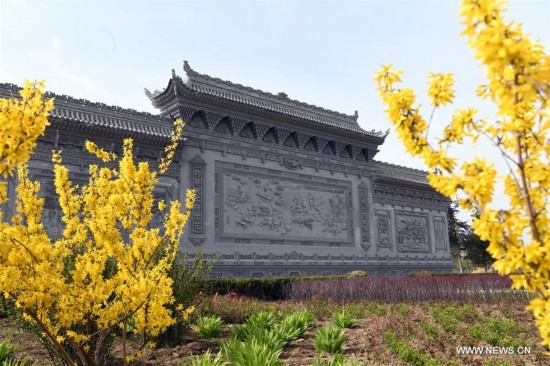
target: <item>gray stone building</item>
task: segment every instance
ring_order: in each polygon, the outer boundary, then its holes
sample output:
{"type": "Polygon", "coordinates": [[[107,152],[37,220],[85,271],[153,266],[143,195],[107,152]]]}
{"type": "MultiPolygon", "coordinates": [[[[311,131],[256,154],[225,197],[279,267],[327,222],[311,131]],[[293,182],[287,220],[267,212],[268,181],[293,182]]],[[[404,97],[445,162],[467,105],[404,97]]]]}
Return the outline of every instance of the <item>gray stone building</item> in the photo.
{"type": "MultiPolygon", "coordinates": [[[[358,269],[365,270],[372,276],[395,276],[421,270],[447,272],[452,270],[447,227],[447,199],[434,191],[427,183],[426,172],[377,161],[375,157],[388,133],[362,130],[357,123],[358,115],[347,115],[293,100],[283,93],[273,94],[197,73],[184,61],[184,73],[181,78],[173,71],[165,90],[145,93],[160,113],[155,115],[55,94],[55,108],[50,119],[52,124],[40,140],[30,163],[31,176],[41,181],[45,201],[44,219],[50,233],[54,236],[60,227],[60,211],[52,183],[51,150],[55,146],[64,150],[64,161],[70,169],[73,181],[86,182],[88,165],[97,161],[83,150],[85,140],[90,139],[107,149],[120,153],[122,138],[131,137],[136,141],[136,157],[157,167],[163,147],[168,143],[173,118],[186,120],[185,141],[169,171],[162,177],[155,193],[158,198],[184,200],[186,188],[195,188],[199,196],[181,244],[181,249],[193,252],[197,247],[207,254],[220,253],[213,271],[214,277],[260,277],[339,274],[358,269]]],[[[18,88],[10,84],[0,84],[0,97],[15,95],[18,88]]],[[[158,223],[161,215],[156,215],[154,221],[158,223]]]]}

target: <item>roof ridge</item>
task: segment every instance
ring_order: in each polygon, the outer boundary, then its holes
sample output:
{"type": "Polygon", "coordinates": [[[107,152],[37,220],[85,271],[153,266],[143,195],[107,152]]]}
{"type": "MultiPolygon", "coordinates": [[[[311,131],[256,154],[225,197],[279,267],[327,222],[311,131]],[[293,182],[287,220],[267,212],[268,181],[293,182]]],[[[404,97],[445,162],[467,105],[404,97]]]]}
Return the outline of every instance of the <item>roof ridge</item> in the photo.
{"type": "MultiPolygon", "coordinates": [[[[152,118],[157,120],[161,120],[160,114],[156,115],[148,112],[143,111],[139,111],[135,109],[131,108],[126,108],[114,105],[110,105],[100,102],[96,102],[86,99],[80,98],[76,98],[69,95],[63,94],[59,94],[52,92],[48,91],[44,94],[48,98],[54,97],[56,101],[60,101],[68,103],[78,104],[83,106],[97,108],[99,109],[112,111],[116,113],[126,113],[135,116],[146,118],[152,118]]],[[[0,89],[13,90],[19,91],[22,87],[12,83],[0,83],[0,89]]]]}
{"type": "Polygon", "coordinates": [[[202,74],[197,72],[191,68],[187,60],[184,60],[183,68],[187,75],[188,76],[195,76],[203,78],[207,80],[225,84],[230,87],[234,87],[241,90],[255,93],[265,97],[272,98],[292,104],[299,107],[303,107],[315,110],[341,118],[346,119],[348,123],[353,123],[358,124],[358,113],[356,110],[354,115],[350,115],[318,106],[293,99],[289,98],[287,94],[283,92],[276,94],[257,89],[237,83],[219,78],[210,76],[206,74],[202,74]]]}
{"type": "Polygon", "coordinates": [[[373,159],[372,163],[380,165],[383,165],[399,169],[408,171],[409,172],[414,172],[424,174],[428,175],[427,174],[430,172],[423,170],[409,167],[396,164],[387,162],[385,162],[373,159]]]}

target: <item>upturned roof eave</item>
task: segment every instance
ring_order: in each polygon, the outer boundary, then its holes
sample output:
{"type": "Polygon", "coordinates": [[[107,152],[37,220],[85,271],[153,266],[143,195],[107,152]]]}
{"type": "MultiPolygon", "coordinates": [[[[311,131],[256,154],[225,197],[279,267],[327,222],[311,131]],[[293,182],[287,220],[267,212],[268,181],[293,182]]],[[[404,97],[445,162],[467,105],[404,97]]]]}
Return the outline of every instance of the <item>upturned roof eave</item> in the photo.
{"type": "Polygon", "coordinates": [[[267,110],[273,113],[294,118],[295,119],[304,121],[307,126],[322,128],[324,130],[336,130],[348,137],[355,138],[365,138],[375,145],[379,145],[383,144],[388,134],[387,132],[383,134],[370,132],[363,130],[360,126],[355,125],[356,128],[352,129],[337,125],[324,123],[294,115],[288,114],[273,110],[264,108],[250,104],[209,94],[194,90],[190,85],[193,81],[184,82],[180,77],[175,77],[170,79],[167,86],[162,92],[154,94],[148,92],[148,96],[151,100],[154,106],[161,109],[171,104],[174,100],[185,96],[180,91],[178,94],[178,87],[183,88],[186,92],[187,96],[198,96],[200,95],[212,98],[220,99],[227,103],[235,104],[235,110],[244,107],[250,108],[256,110],[267,110]]]}

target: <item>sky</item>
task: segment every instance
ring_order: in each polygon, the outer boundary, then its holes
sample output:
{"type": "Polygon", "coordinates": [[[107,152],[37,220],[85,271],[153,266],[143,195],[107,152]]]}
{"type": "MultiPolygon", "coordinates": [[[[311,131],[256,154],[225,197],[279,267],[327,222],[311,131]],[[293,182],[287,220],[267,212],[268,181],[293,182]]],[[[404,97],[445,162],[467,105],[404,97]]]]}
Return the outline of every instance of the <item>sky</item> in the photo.
{"type": "MultiPolygon", "coordinates": [[[[47,89],[53,92],[153,113],[157,113],[142,90],[165,89],[173,68],[179,76],[183,75],[183,59],[187,60],[195,71],[273,93],[285,92],[291,98],[348,114],[358,111],[360,127],[384,131],[391,129],[372,78],[383,63],[405,71],[404,85],[415,89],[426,115],[430,113],[429,102],[426,98],[426,75],[431,72],[451,72],[455,74],[457,94],[456,107],[476,106],[483,117],[494,111],[475,97],[475,87],[483,81],[483,73],[461,33],[458,0],[270,1],[56,1],[0,0],[0,81],[20,84],[25,80],[46,79],[47,89]]],[[[507,19],[521,21],[525,30],[550,50],[550,0],[514,0],[508,3],[507,19]]],[[[422,160],[408,156],[393,132],[391,132],[375,159],[425,170],[422,160]]],[[[456,149],[457,155],[469,157],[477,155],[500,161],[500,155],[483,140],[478,146],[456,149]]],[[[432,125],[435,137],[452,114],[453,109],[436,112],[432,125]]],[[[500,191],[495,198],[495,206],[505,206],[506,200],[500,191]]]]}

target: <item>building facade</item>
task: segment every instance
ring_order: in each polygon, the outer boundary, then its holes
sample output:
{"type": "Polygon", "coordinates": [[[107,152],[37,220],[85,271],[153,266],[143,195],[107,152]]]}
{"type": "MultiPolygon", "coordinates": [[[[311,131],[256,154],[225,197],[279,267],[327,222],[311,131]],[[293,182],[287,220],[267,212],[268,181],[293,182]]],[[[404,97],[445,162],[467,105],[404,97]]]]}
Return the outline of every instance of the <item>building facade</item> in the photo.
{"type": "MultiPolygon", "coordinates": [[[[160,113],[155,115],[54,94],[56,108],[50,118],[52,124],[40,140],[30,163],[31,176],[41,181],[45,201],[44,219],[51,236],[61,229],[60,212],[52,181],[51,148],[63,148],[64,163],[70,168],[72,179],[78,183],[86,183],[88,164],[99,162],[83,150],[85,140],[89,138],[108,150],[120,153],[122,138],[134,137],[136,158],[157,167],[164,146],[168,143],[173,118],[186,120],[185,141],[168,172],[161,177],[155,195],[159,200],[184,199],[186,189],[193,188],[197,190],[197,201],[180,247],[192,253],[197,247],[207,254],[218,254],[219,258],[212,272],[213,277],[262,277],[339,274],[361,269],[373,276],[398,276],[421,270],[447,272],[452,270],[447,227],[447,199],[434,191],[427,183],[426,172],[381,162],[374,159],[388,132],[364,131],[357,123],[358,115],[347,115],[293,100],[283,93],[276,95],[197,73],[185,62],[182,78],[173,71],[165,90],[145,93],[160,113]]],[[[0,96],[16,95],[17,87],[9,84],[0,84],[0,96]]],[[[160,224],[161,217],[156,213],[153,224],[160,224]]]]}

